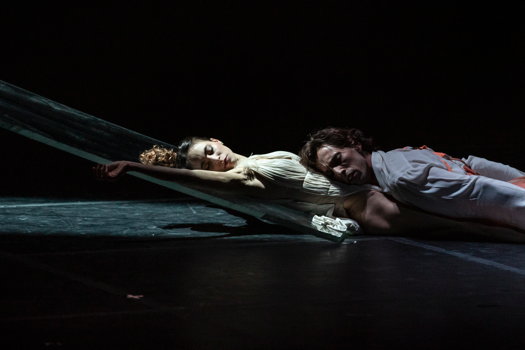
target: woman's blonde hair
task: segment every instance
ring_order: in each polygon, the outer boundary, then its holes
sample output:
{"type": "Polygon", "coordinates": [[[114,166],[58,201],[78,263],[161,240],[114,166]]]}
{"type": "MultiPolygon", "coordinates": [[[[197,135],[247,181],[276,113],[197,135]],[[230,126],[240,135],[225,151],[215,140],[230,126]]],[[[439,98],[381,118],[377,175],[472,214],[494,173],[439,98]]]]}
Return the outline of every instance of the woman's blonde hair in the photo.
{"type": "Polygon", "coordinates": [[[170,167],[175,167],[177,164],[177,152],[172,149],[170,149],[156,145],[149,149],[144,151],[140,154],[139,159],[142,164],[149,165],[156,165],[170,167]]]}

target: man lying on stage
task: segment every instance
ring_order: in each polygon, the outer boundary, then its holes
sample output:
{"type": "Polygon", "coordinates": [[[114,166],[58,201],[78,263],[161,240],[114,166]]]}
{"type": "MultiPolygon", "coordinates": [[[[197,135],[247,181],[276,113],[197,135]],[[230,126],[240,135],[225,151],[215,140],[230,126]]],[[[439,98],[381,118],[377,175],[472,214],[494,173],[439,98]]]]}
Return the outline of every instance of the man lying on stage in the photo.
{"type": "Polygon", "coordinates": [[[525,242],[525,233],[505,226],[488,225],[480,222],[451,219],[440,215],[434,215],[414,208],[392,198],[372,183],[363,184],[343,183],[332,181],[319,173],[310,171],[299,162],[300,158],[293,153],[281,151],[247,157],[236,153],[216,139],[193,137],[187,137],[173,150],[155,147],[140,154],[140,162],[124,160],[94,166],[94,172],[99,179],[115,179],[129,171],[136,171],[165,180],[179,182],[191,187],[210,192],[245,195],[257,198],[276,200],[285,205],[315,214],[355,219],[361,226],[366,234],[380,234],[399,235],[420,233],[427,234],[434,234],[457,232],[500,240],[519,242],[525,242]]]}
{"type": "MultiPolygon", "coordinates": [[[[377,150],[371,139],[364,136],[362,130],[330,127],[320,130],[312,134],[300,152],[301,162],[307,167],[322,173],[332,180],[349,185],[376,185],[384,195],[390,196],[399,203],[433,214],[455,219],[482,222],[504,227],[508,227],[525,232],[525,173],[512,167],[482,158],[471,156],[466,159],[458,159],[443,153],[436,152],[425,146],[417,148],[406,147],[385,152],[377,150]]],[[[351,205],[346,207],[349,216],[357,218],[360,214],[360,208],[351,205]]]]}

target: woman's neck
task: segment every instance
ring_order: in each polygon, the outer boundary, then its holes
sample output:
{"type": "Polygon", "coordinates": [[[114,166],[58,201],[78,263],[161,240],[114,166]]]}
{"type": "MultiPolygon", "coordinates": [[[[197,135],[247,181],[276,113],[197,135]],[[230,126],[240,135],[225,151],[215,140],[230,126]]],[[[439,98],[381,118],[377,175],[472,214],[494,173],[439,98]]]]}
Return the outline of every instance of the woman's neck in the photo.
{"type": "Polygon", "coordinates": [[[248,160],[248,157],[239,154],[235,154],[235,155],[237,159],[236,163],[234,168],[243,167],[244,167],[248,160]]]}

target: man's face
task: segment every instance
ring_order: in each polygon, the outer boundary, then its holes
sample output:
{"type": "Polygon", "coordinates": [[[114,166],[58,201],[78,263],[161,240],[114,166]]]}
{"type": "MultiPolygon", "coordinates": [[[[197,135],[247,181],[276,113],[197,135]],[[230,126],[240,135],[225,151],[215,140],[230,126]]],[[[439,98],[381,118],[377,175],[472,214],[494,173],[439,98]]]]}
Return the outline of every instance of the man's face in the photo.
{"type": "Polygon", "coordinates": [[[355,147],[347,147],[341,148],[328,145],[323,145],[318,149],[316,166],[323,174],[332,179],[341,182],[354,185],[360,185],[372,183],[373,172],[370,165],[369,156],[363,154],[359,145],[355,147]]]}

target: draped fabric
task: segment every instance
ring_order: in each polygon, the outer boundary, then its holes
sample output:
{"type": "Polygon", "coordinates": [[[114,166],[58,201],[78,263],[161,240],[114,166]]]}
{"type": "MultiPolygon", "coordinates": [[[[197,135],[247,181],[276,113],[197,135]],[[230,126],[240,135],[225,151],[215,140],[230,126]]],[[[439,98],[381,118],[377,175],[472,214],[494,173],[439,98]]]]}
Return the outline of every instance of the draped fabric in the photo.
{"type": "MultiPolygon", "coordinates": [[[[147,136],[77,110],[6,82],[0,81],[0,127],[20,135],[90,161],[98,163],[105,163],[116,160],[135,160],[142,151],[156,145],[173,148],[171,144],[147,136]]],[[[336,237],[316,229],[311,225],[312,214],[298,206],[283,206],[277,201],[255,200],[241,196],[220,196],[214,193],[194,189],[175,182],[162,180],[137,172],[130,172],[131,175],[193,197],[204,200],[225,208],[263,220],[283,225],[299,232],[311,234],[326,239],[339,242],[346,237],[336,237]]],[[[288,186],[300,186],[301,170],[295,157],[284,158],[277,168],[285,175],[280,178],[262,158],[260,164],[261,172],[288,186]]]]}

